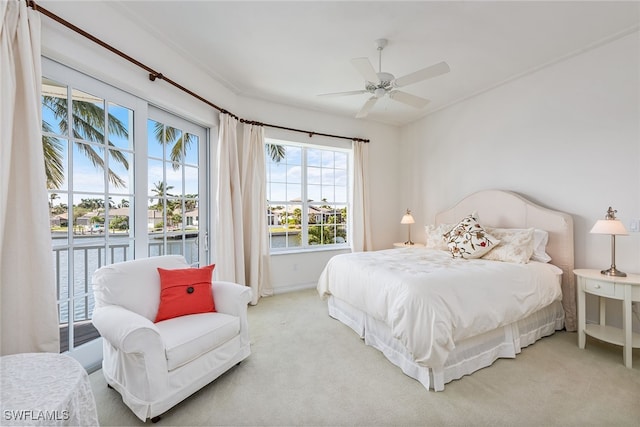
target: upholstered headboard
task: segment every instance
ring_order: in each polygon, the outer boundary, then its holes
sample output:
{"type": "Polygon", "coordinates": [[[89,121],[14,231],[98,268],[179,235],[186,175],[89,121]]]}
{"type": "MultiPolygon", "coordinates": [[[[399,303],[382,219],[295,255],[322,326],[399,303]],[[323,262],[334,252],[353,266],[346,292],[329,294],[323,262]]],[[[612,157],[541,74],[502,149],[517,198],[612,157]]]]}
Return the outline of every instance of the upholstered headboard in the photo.
{"type": "Polygon", "coordinates": [[[497,190],[486,190],[474,193],[466,197],[451,208],[437,214],[435,219],[437,224],[448,223],[456,223],[469,214],[476,212],[481,225],[505,228],[537,228],[545,230],[549,233],[549,240],[547,246],[547,252],[552,258],[551,263],[563,269],[562,286],[563,297],[562,302],[565,313],[565,326],[568,331],[575,331],[577,326],[576,291],[573,269],[574,265],[573,219],[569,214],[542,207],[513,192],[497,190]]]}

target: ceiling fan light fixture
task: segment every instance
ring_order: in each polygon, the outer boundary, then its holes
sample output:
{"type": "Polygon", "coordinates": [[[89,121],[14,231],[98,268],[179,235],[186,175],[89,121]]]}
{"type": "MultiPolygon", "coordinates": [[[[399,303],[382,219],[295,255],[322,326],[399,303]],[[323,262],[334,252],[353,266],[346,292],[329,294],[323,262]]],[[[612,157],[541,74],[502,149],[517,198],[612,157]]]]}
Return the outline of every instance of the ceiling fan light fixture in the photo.
{"type": "Polygon", "coordinates": [[[375,88],[374,94],[377,98],[381,98],[382,97],[386,94],[386,90],[383,88],[377,88],[376,90],[375,88]]]}

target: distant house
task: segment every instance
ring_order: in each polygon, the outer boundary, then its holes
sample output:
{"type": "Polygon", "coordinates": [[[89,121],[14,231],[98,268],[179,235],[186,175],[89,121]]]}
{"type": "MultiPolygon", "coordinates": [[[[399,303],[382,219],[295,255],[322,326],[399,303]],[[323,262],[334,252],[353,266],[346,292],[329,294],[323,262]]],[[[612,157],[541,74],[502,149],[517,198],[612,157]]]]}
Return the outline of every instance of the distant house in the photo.
{"type": "MultiPolygon", "coordinates": [[[[311,224],[325,224],[329,222],[329,218],[335,216],[336,218],[335,223],[339,223],[343,222],[342,211],[333,209],[309,205],[308,208],[308,222],[311,224]]],[[[268,225],[273,226],[280,225],[286,222],[286,217],[293,217],[296,209],[302,209],[302,205],[289,205],[286,207],[272,208],[268,208],[267,213],[268,225]]]]}
{"type": "Polygon", "coordinates": [[[85,214],[75,219],[75,226],[84,227],[84,228],[89,229],[91,226],[92,217],[93,218],[101,215],[101,213],[96,211],[91,211],[93,212],[88,212],[85,214]]]}
{"type": "Polygon", "coordinates": [[[269,226],[273,226],[280,225],[280,214],[282,210],[278,209],[274,209],[268,206],[267,211],[267,225],[269,226]]]}
{"type": "Polygon", "coordinates": [[[198,208],[194,209],[185,213],[185,220],[186,226],[198,226],[199,215],[198,208]]]}
{"type": "Polygon", "coordinates": [[[129,217],[129,207],[123,207],[121,208],[115,208],[109,209],[109,220],[110,220],[116,217],[120,217],[124,216],[125,217],[129,217]]]}
{"type": "Polygon", "coordinates": [[[336,210],[329,208],[310,206],[309,209],[309,222],[316,224],[324,224],[328,223],[331,217],[336,217],[334,223],[343,223],[342,214],[341,210],[336,210]]]}
{"type": "Polygon", "coordinates": [[[68,213],[64,213],[60,214],[50,217],[50,226],[53,227],[67,227],[68,225],[68,213]]]}

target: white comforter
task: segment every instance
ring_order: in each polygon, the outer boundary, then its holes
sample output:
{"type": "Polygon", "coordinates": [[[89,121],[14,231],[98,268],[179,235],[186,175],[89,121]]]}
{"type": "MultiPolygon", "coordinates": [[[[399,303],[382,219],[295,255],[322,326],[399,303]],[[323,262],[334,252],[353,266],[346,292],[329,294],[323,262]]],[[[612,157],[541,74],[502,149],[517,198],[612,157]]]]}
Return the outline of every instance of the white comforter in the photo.
{"type": "Polygon", "coordinates": [[[489,331],[521,319],[561,298],[561,270],[553,265],[534,262],[519,264],[482,260],[453,259],[448,252],[422,248],[399,248],[388,250],[337,255],[330,260],[320,277],[317,288],[321,296],[333,295],[388,325],[394,337],[400,340],[413,355],[416,362],[431,367],[443,366],[449,353],[455,348],[455,342],[489,331]]]}

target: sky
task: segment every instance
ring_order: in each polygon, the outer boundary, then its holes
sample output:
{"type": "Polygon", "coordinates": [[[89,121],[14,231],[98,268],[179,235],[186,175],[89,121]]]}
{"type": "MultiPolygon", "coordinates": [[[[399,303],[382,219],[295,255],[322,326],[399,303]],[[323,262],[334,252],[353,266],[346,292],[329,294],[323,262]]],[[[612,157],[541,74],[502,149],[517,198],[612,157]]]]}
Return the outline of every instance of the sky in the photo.
{"type": "MultiPolygon", "coordinates": [[[[267,156],[267,198],[271,205],[278,205],[288,201],[299,200],[303,197],[302,179],[303,171],[303,156],[306,151],[307,198],[318,203],[324,199],[330,202],[347,203],[348,199],[348,174],[349,156],[348,152],[316,148],[305,148],[293,145],[287,145],[285,150],[286,156],[281,162],[275,162],[267,156]]],[[[285,146],[286,142],[275,140],[267,140],[266,143],[281,144],[285,146]]]]}
{"type": "MultiPolygon", "coordinates": [[[[274,162],[267,155],[267,199],[274,205],[305,198],[317,202],[324,200],[341,204],[348,203],[348,179],[349,153],[338,149],[327,149],[294,145],[285,141],[270,140],[266,143],[286,144],[286,157],[280,162],[274,162]],[[301,182],[305,171],[308,185],[304,195],[301,182]]],[[[170,194],[180,194],[184,184],[184,194],[198,194],[198,145],[196,140],[190,144],[185,154],[184,166],[175,171],[170,160],[170,150],[174,144],[160,144],[155,137],[155,121],[147,119],[147,145],[134,148],[134,129],[133,110],[107,101],[108,114],[117,119],[127,131],[128,137],[110,133],[110,140],[126,159],[129,164],[129,170],[112,158],[108,160],[110,168],[126,183],[123,187],[117,187],[112,183],[108,183],[107,191],[116,204],[134,195],[133,182],[134,149],[147,151],[147,193],[149,204],[157,203],[154,184],[165,179],[170,194]]],[[[76,205],[83,199],[101,198],[105,190],[105,177],[103,171],[92,164],[87,156],[79,150],[78,144],[72,143],[74,201],[76,205]]],[[[42,113],[43,120],[52,126],[52,136],[57,136],[65,148],[64,160],[66,176],[69,170],[68,161],[69,157],[68,144],[51,109],[43,106],[42,113]]],[[[47,81],[43,86],[43,94],[66,99],[66,86],[47,81]]],[[[73,90],[74,102],[95,104],[104,109],[105,101],[78,90],[73,90]]],[[[69,204],[64,195],[69,186],[67,176],[53,204],[69,204]]],[[[182,131],[177,130],[175,140],[182,136],[182,131]]]]}
{"type": "MultiPolygon", "coordinates": [[[[196,135],[194,142],[190,144],[185,155],[185,166],[177,170],[173,169],[171,162],[163,161],[163,154],[169,159],[169,151],[174,144],[160,144],[153,134],[155,122],[149,119],[147,123],[147,190],[148,196],[155,199],[154,184],[166,178],[167,186],[174,187],[168,191],[172,194],[180,193],[184,185],[184,194],[198,194],[198,141],[196,135]],[[162,152],[166,147],[167,153],[162,152]]],[[[122,187],[117,187],[111,183],[107,184],[109,195],[116,204],[133,195],[133,150],[134,146],[133,111],[113,103],[108,103],[107,108],[110,115],[120,121],[128,133],[128,137],[110,134],[109,138],[115,147],[125,156],[129,166],[129,170],[112,158],[108,160],[109,166],[126,184],[122,187]]],[[[74,204],[85,198],[100,198],[105,190],[105,179],[103,171],[92,164],[88,157],[80,151],[77,143],[72,144],[74,204]]],[[[69,189],[68,177],[69,169],[68,141],[64,136],[53,113],[50,108],[43,106],[42,117],[52,128],[52,132],[64,146],[65,181],[57,194],[61,197],[55,200],[54,204],[69,204],[64,195],[65,190],[69,189]]],[[[73,90],[74,102],[94,103],[104,110],[104,101],[85,93],[73,90]]],[[[66,99],[65,86],[54,84],[43,84],[43,94],[66,99]]],[[[176,140],[183,132],[177,131],[176,140]]]]}

